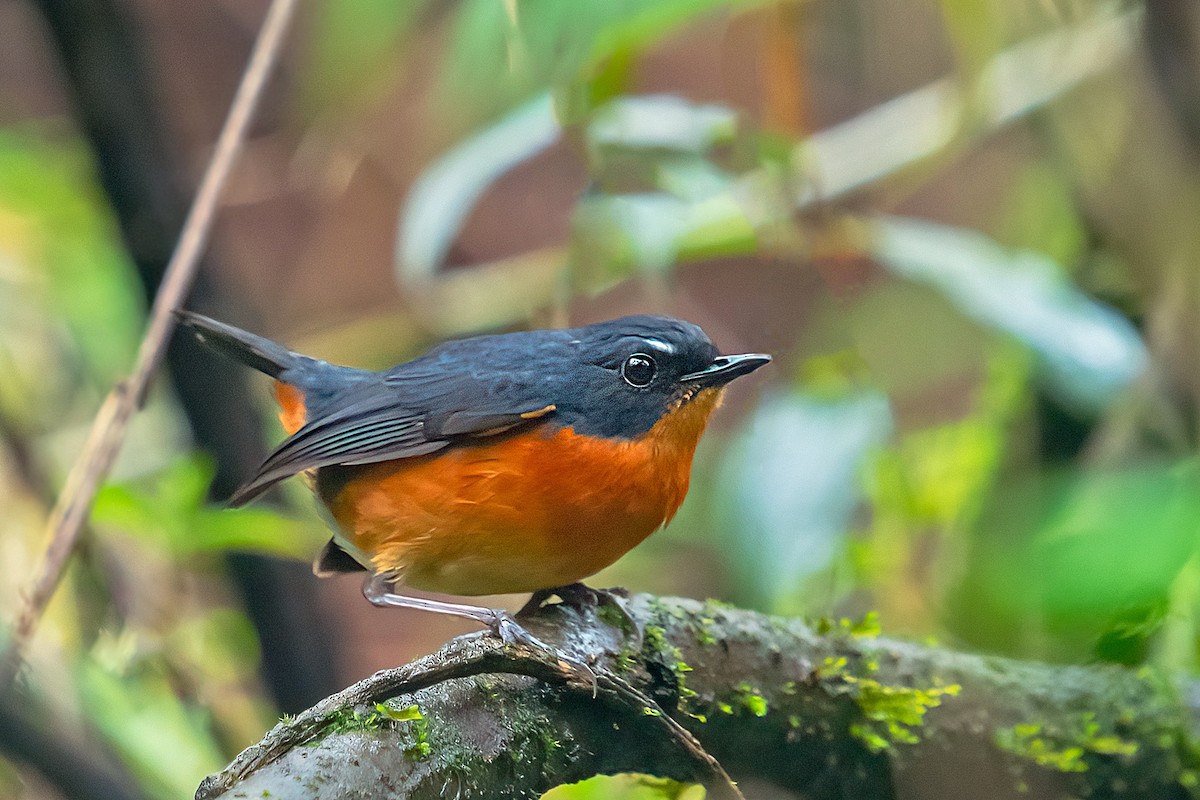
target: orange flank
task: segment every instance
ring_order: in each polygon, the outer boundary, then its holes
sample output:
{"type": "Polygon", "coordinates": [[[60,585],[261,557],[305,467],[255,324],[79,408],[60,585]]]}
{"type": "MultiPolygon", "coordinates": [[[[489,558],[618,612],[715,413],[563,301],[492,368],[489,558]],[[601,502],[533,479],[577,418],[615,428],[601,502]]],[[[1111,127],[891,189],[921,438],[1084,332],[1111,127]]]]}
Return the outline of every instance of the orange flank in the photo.
{"type": "Polygon", "coordinates": [[[290,435],[296,433],[304,424],[306,420],[306,409],[304,396],[301,390],[296,387],[281,381],[275,381],[275,396],[280,407],[279,418],[284,429],[290,435]]]}
{"type": "MultiPolygon", "coordinates": [[[[346,480],[331,481],[324,497],[348,545],[371,558],[374,571],[397,576],[402,583],[416,588],[461,595],[525,592],[577,582],[611,564],[674,516],[687,492],[693,453],[713,409],[718,405],[723,389],[706,389],[668,413],[646,434],[634,440],[596,438],[545,425],[509,436],[450,448],[433,455],[344,468],[346,480]]],[[[298,390],[277,389],[285,427],[303,418],[303,401],[298,390]]]]}

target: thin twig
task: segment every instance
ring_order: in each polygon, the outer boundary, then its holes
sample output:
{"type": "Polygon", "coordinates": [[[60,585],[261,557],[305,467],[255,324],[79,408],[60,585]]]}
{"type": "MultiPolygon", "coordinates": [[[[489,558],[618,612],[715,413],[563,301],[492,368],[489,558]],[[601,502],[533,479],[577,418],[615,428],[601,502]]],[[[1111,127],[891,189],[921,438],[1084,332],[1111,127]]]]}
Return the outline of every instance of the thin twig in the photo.
{"type": "Polygon", "coordinates": [[[142,402],[153,373],[164,356],[175,322],[172,311],[181,305],[191,287],[201,253],[211,231],[218,200],[243,143],[247,129],[267,79],[278,57],[298,0],[272,0],[244,74],[151,310],[150,319],[131,375],[112,389],[99,411],[80,455],[72,468],[47,525],[47,549],[25,596],[0,666],[0,687],[10,686],[21,666],[25,648],[57,587],[76,548],[99,486],[110,472],[124,439],[129,421],[142,402]]]}

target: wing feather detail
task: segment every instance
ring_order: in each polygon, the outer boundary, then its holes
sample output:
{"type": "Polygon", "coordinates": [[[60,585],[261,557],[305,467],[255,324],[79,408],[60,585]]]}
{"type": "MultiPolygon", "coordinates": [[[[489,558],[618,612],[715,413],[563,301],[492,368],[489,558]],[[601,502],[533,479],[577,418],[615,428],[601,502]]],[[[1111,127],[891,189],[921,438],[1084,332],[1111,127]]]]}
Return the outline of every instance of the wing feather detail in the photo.
{"type": "Polygon", "coordinates": [[[312,420],[280,444],[267,458],[253,477],[235,491],[229,502],[235,506],[243,505],[287,477],[308,470],[337,465],[362,465],[431,454],[447,447],[459,440],[495,435],[536,423],[553,412],[554,406],[541,398],[521,403],[499,404],[496,398],[482,398],[477,387],[466,385],[458,398],[443,395],[433,398],[436,402],[407,401],[394,383],[380,382],[354,386],[332,412],[312,420]]]}

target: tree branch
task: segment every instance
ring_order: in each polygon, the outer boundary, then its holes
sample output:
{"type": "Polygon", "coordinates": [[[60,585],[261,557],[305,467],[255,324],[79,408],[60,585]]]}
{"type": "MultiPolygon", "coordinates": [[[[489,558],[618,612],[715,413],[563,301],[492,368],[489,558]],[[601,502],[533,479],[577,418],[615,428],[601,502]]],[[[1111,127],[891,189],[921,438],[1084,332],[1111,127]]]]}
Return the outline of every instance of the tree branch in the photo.
{"type": "Polygon", "coordinates": [[[705,783],[717,798],[728,791],[708,765],[660,723],[663,708],[738,780],[775,785],[811,798],[886,798],[1108,796],[1182,799],[1197,773],[1187,742],[1200,714],[1170,684],[1149,674],[1111,666],[1065,667],[962,654],[860,635],[844,622],[819,633],[809,625],[708,603],[640,595],[629,602],[640,637],[608,626],[610,607],[590,611],[551,605],[526,620],[534,634],[596,670],[598,692],[566,663],[478,636],[456,639],[434,655],[370,677],[279,726],[198,789],[197,800],[240,797],[327,797],[458,798],[536,797],[550,787],[601,773],[635,771],[705,783]]]}

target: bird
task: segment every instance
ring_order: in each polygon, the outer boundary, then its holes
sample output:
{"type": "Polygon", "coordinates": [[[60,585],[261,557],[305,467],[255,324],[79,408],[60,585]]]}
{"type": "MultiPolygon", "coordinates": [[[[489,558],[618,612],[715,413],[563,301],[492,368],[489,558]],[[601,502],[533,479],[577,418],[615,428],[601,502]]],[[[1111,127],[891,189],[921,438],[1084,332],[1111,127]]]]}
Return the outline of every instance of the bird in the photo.
{"type": "Polygon", "coordinates": [[[232,507],[245,504],[292,475],[306,475],[333,535],[313,564],[317,576],[364,571],[363,595],[374,605],[426,610],[470,619],[505,640],[541,645],[505,610],[399,593],[401,587],[463,597],[532,592],[536,598],[588,589],[580,582],[611,564],[673,518],[687,494],[695,448],[728,383],[771,362],[767,354],[722,355],[699,326],[666,316],[634,315],[580,327],[483,335],[444,342],[417,358],[381,372],[338,365],[301,355],[274,341],[191,311],[179,310],[177,319],[205,345],[272,378],[281,424],[288,435],[230,497],[232,507]]]}

